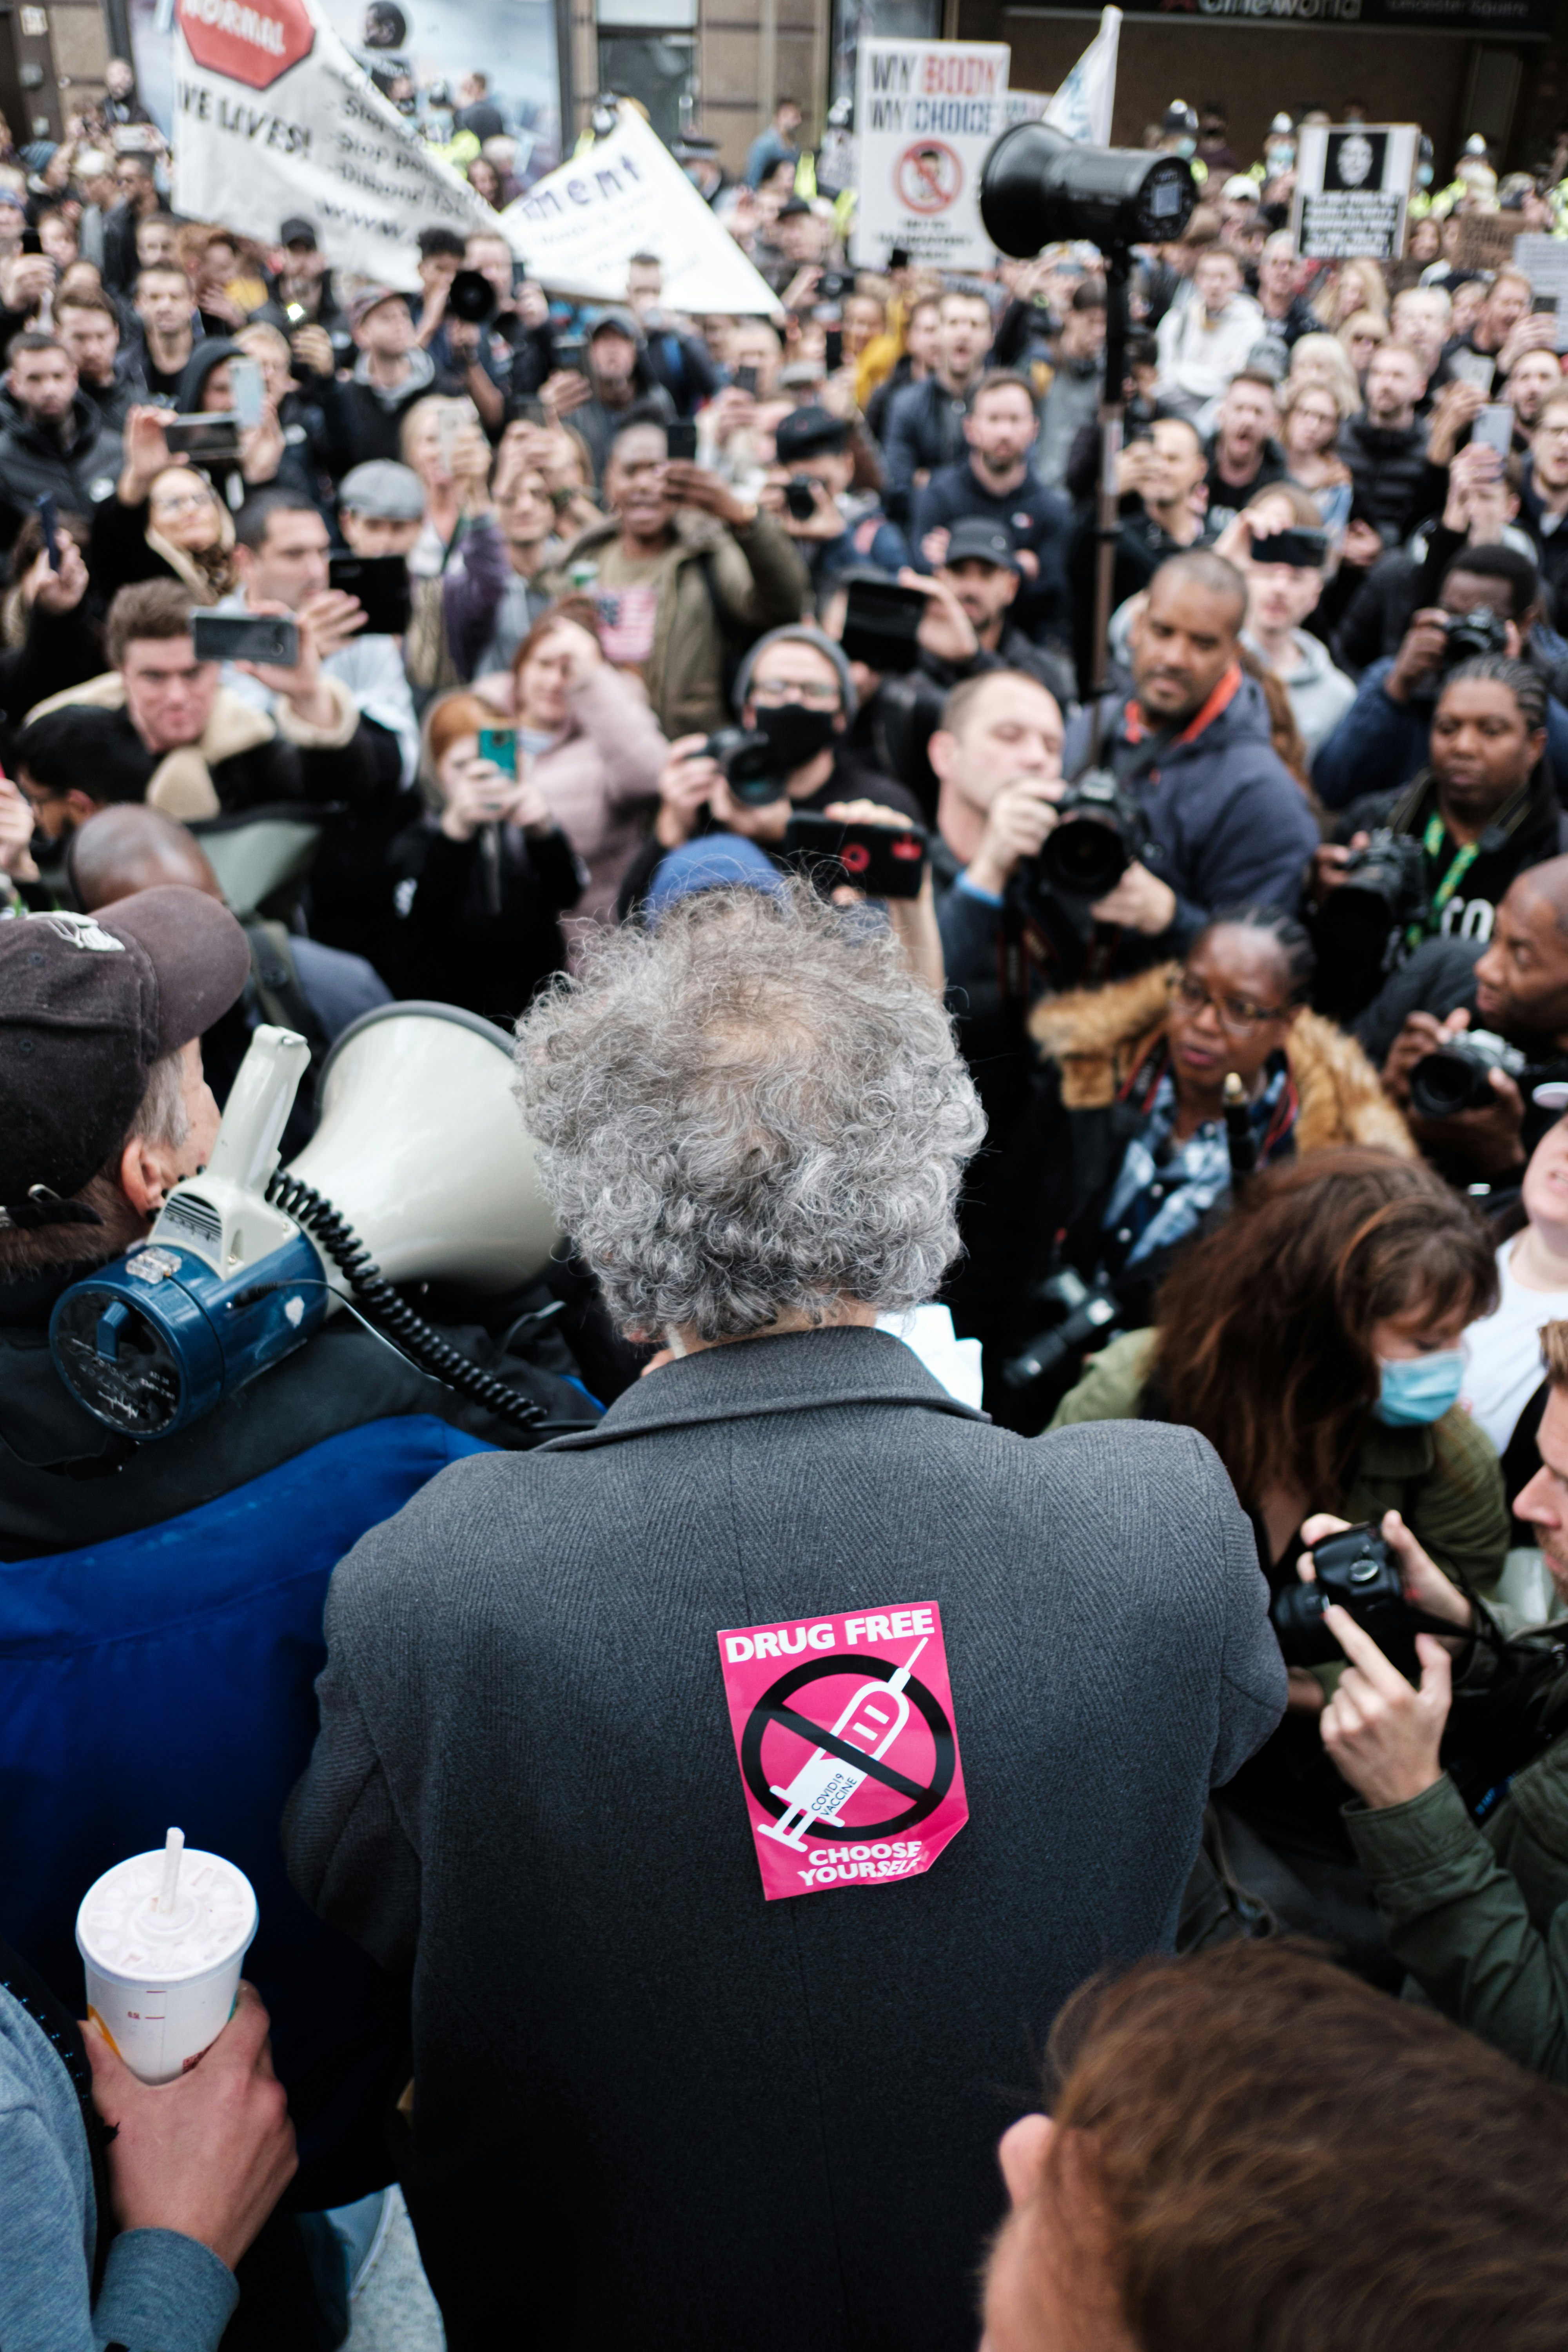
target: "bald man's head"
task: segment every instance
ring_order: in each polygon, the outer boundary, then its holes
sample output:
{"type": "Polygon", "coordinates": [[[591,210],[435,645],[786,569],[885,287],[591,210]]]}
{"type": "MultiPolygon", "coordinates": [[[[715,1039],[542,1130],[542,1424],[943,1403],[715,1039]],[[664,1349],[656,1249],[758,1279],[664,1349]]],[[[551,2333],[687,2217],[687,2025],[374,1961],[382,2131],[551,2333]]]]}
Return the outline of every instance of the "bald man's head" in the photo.
{"type": "Polygon", "coordinates": [[[104,808],[71,835],[68,855],[68,876],[82,910],[89,912],[151,887],[172,883],[186,884],[220,901],[223,895],[215,872],[198,844],[185,827],[157,810],[140,803],[121,803],[104,808]]]}
{"type": "Polygon", "coordinates": [[[1561,1049],[1568,1045],[1568,856],[1558,856],[1519,873],[1498,906],[1491,938],[1476,968],[1478,1024],[1531,1046],[1544,1039],[1561,1049]]]}

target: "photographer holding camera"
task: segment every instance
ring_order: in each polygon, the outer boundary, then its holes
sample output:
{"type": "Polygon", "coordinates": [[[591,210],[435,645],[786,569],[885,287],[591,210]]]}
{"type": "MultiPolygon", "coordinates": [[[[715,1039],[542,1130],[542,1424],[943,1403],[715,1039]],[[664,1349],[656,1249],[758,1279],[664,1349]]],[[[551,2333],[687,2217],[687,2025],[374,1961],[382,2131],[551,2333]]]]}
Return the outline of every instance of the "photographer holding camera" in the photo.
{"type": "Polygon", "coordinates": [[[1314,932],[1328,978],[1322,1007],[1343,1021],[1364,1012],[1376,1027],[1379,1011],[1373,1000],[1389,982],[1383,978],[1425,940],[1438,937],[1484,944],[1492,935],[1498,905],[1517,876],[1568,849],[1568,830],[1545,751],[1547,694],[1537,673],[1517,661],[1489,654],[1467,661],[1447,674],[1432,716],[1428,764],[1401,793],[1372,794],[1352,805],[1339,826],[1340,838],[1314,852],[1310,894],[1315,902],[1314,932]]]}
{"type": "MultiPolygon", "coordinates": [[[[1344,810],[1362,796],[1399,787],[1414,778],[1422,764],[1433,706],[1447,671],[1486,654],[1525,661],[1548,681],[1531,646],[1531,634],[1541,615],[1539,572],[1512,547],[1486,545],[1463,549],[1443,577],[1437,604],[1415,612],[1394,658],[1374,661],[1362,674],[1355,699],[1315,755],[1312,771],[1313,788],[1329,809],[1344,810]]],[[[1547,744],[1555,774],[1568,778],[1568,711],[1552,697],[1546,707],[1547,744]]]]}
{"type": "MultiPolygon", "coordinates": [[[[1497,1268],[1486,1228],[1430,1168],[1384,1151],[1352,1148],[1325,1151],[1256,1176],[1220,1228],[1177,1255],[1158,1297],[1158,1326],[1110,1342],[1056,1412],[1053,1429],[1092,1419],[1157,1418],[1195,1428],[1215,1446],[1254,1524],[1265,1572],[1275,1593],[1295,1589],[1302,1522],[1328,1510],[1348,1522],[1379,1521],[1395,1508],[1428,1558],[1465,1593],[1489,1594],[1503,1570],[1509,1527],[1498,1461],[1489,1441],[1458,1402],[1464,1375],[1461,1333],[1497,1300],[1497,1268]]],[[[1248,1851],[1231,1845],[1245,1883],[1294,1928],[1332,1936],[1362,1971],[1385,1980],[1388,1960],[1339,1816],[1344,1791],[1323,1757],[1315,1717],[1324,1703],[1321,1682],[1299,1666],[1285,1722],[1224,1794],[1248,1851]]]]}
{"type": "Polygon", "coordinates": [[[1272,749],[1268,706],[1261,688],[1241,667],[1239,640],[1248,604],[1247,584],[1233,564],[1210,551],[1195,551],[1171,557],[1155,573],[1131,628],[1132,696],[1111,695],[1077,716],[1068,731],[1064,766],[1075,780],[1095,770],[1114,782],[1123,865],[1110,889],[1070,896],[1058,882],[1038,912],[1059,953],[1077,941],[1078,967],[1098,978],[1124,974],[1184,950],[1220,905],[1254,902],[1295,911],[1306,863],[1318,845],[1318,834],[1300,788],[1272,749]]]}
{"type": "MultiPolygon", "coordinates": [[[[1376,1902],[1388,1945],[1426,2000],[1468,2030],[1556,2082],[1568,2084],[1568,1741],[1559,1733],[1515,1778],[1482,1828],[1442,1763],[1440,1749],[1454,1695],[1454,1663],[1444,1641],[1418,1633],[1419,1682],[1401,1674],[1347,1611],[1330,1607],[1323,1616],[1350,1661],[1321,1720],[1323,1747],[1360,1801],[1345,1808],[1347,1829],[1376,1902]]],[[[1540,1333],[1549,1392],[1538,1435],[1541,1465],[1514,1505],[1517,1516],[1532,1526],[1557,1592],[1568,1599],[1568,1322],[1552,1321],[1540,1333]]],[[[1423,1609],[1470,1632],[1473,1608],[1437,1571],[1417,1538],[1392,1511],[1381,1527],[1406,1589],[1423,1609]]],[[[1558,1721],[1568,1685],[1561,1675],[1538,1705],[1538,1722],[1558,1721]]],[[[1339,1522],[1314,1518],[1301,1531],[1308,1542],[1321,1541],[1339,1522]]]]}
{"type": "MultiPolygon", "coordinates": [[[[688,842],[721,834],[755,842],[782,871],[790,817],[800,813],[889,824],[924,823],[919,805],[902,785],[861,765],[847,749],[847,730],[858,711],[855,684],[841,647],[816,628],[802,625],[775,629],[761,639],[743,660],[733,689],[739,726],[675,740],[659,777],[659,807],[647,839],[626,873],[616,907],[623,920],[645,905],[667,856],[688,842]]],[[[888,902],[889,919],[917,967],[941,990],[942,959],[928,867],[919,898],[888,902]]]]}

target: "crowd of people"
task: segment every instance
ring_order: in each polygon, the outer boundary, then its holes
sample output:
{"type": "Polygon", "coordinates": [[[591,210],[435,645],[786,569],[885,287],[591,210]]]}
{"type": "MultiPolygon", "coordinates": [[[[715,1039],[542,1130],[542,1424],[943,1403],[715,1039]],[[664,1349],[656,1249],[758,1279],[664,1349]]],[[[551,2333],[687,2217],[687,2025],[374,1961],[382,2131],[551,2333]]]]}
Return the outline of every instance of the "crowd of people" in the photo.
{"type": "MultiPolygon", "coordinates": [[[[1107,642],[1095,628],[1108,289],[1100,254],[1077,243],[971,275],[850,267],[849,212],[784,100],[735,182],[696,134],[675,152],[774,299],[748,315],[672,311],[651,250],[606,305],[558,296],[492,231],[422,233],[416,292],[339,272],[313,220],[188,220],[122,69],[105,114],[0,165],[0,1651],[34,1676],[2,1737],[0,2341],[45,2347],[339,2344],[369,2200],[399,2179],[452,2347],[531,2325],[561,2345],[712,2345],[1081,2347],[1560,2345],[1568,2315],[1550,2150],[1565,2137],[1568,1499],[1568,395],[1555,305],[1466,226],[1563,226],[1564,151],[1510,175],[1473,139],[1443,187],[1426,141],[1401,258],[1303,259],[1289,226],[1300,111],[1243,167],[1216,104],[1150,127],[1202,183],[1183,234],[1135,254],[1107,642]],[[312,1065],[275,1140],[287,1165],[315,1131],[317,1075],[355,1024],[434,1003],[515,1045],[517,1101],[563,1238],[546,1272],[496,1300],[434,1281],[403,1287],[489,1385],[453,1383],[354,1308],[169,1437],[145,1443],[89,1411],[60,1369],[58,1302],[89,1268],[139,1256],[172,1192],[204,1170],[258,1028],[302,1036],[312,1065]],[[774,1786],[714,1679],[715,1634],[760,1625],[780,1660],[897,1592],[936,1596],[954,1718],[894,1660],[836,1722],[792,1712],[810,1655],[761,1712],[930,1811],[962,1751],[963,1837],[896,1888],[807,1889],[805,1916],[764,1902],[740,1832],[774,1786]],[[251,1875],[263,1921],[236,2015],[179,2083],[143,2084],[76,2000],[75,1903],[159,1818],[169,1773],[191,1784],[189,1836],[251,1875]],[[898,1335],[933,1301],[979,1352],[981,1389],[962,1399],[898,1335]],[[931,1786],[882,1763],[908,1683],[934,1734],[931,1786]],[[137,1699],[187,1675],[218,1696],[194,1728],[137,1699]]],[[[497,205],[511,192],[475,76],[458,164],[497,205]]],[[[852,1793],[821,1799],[814,1837],[853,1838],[852,1793]]]]}

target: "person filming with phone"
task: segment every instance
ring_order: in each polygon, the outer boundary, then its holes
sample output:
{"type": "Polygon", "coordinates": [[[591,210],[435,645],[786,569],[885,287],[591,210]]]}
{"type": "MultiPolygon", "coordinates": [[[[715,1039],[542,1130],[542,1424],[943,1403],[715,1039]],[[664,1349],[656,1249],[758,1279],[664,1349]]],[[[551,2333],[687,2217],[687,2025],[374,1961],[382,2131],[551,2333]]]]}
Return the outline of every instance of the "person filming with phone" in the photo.
{"type": "MultiPolygon", "coordinates": [[[[364,721],[346,686],[323,676],[320,649],[309,619],[289,623],[298,638],[294,663],[247,663],[245,670],[276,698],[271,713],[250,708],[220,684],[220,657],[203,653],[195,639],[200,620],[189,591],[179,582],[151,580],[121,590],[110,609],[106,634],[111,670],[35,706],[29,723],[56,709],[80,703],[115,712],[125,753],[145,770],[145,800],[183,821],[288,802],[364,803],[378,787],[377,767],[364,721]]],[[[18,740],[18,756],[25,765],[26,730],[18,740]]]]}

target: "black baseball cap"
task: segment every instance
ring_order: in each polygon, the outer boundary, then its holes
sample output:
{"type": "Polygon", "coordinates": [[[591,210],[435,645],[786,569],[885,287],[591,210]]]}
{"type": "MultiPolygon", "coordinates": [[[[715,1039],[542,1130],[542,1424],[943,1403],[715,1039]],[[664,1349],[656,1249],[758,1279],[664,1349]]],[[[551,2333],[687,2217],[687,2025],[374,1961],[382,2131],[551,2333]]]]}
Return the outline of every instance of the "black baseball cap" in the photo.
{"type": "Polygon", "coordinates": [[[55,912],[0,920],[0,1229],[98,1221],[71,1200],[116,1153],[145,1095],[153,1064],[202,1034],[238,1000],[250,972],[247,937],[233,915],[216,900],[187,885],[163,885],[114,902],[91,915],[55,912]]]}
{"type": "Polygon", "coordinates": [[[811,214],[814,208],[808,201],[797,194],[791,197],[781,206],[776,217],[779,221],[811,214]]]}
{"type": "Polygon", "coordinates": [[[820,405],[810,404],[793,410],[778,423],[774,437],[776,457],[780,465],[789,465],[810,457],[841,452],[848,446],[849,425],[820,405]]]}
{"type": "Polygon", "coordinates": [[[997,568],[1017,572],[1020,569],[1012,536],[1003,526],[972,516],[955,522],[950,532],[944,568],[966,560],[984,562],[997,568]]]}
{"type": "Polygon", "coordinates": [[[318,246],[318,235],[313,224],[305,218],[295,216],[285,220],[281,225],[279,239],[279,245],[285,247],[296,245],[304,245],[314,250],[318,246]]]}

